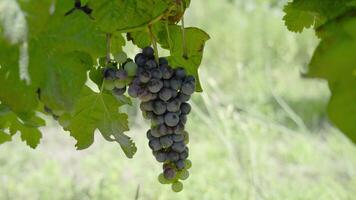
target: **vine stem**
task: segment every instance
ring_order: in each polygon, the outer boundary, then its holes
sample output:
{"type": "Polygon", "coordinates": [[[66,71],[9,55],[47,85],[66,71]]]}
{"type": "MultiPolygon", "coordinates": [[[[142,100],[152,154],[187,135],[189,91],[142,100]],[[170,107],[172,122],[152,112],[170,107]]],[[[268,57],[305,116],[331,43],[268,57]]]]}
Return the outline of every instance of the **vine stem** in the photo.
{"type": "Polygon", "coordinates": [[[158,52],[157,41],[152,31],[152,29],[151,25],[152,27],[151,23],[148,27],[148,29],[152,42],[154,49],[155,55],[155,59],[158,64],[159,61],[159,57],[158,52]]]}
{"type": "Polygon", "coordinates": [[[171,37],[169,29],[169,23],[168,25],[169,21],[168,18],[165,22],[165,28],[166,28],[168,43],[170,51],[171,49],[172,48],[173,48],[171,37]]]}
{"type": "Polygon", "coordinates": [[[111,33],[107,33],[106,36],[106,63],[107,65],[110,61],[111,44],[111,39],[112,35],[111,33]]]}
{"type": "Polygon", "coordinates": [[[186,41],[185,25],[184,16],[184,5],[183,1],[180,0],[179,2],[180,4],[180,8],[182,13],[181,26],[182,33],[182,37],[183,43],[182,41],[183,47],[183,58],[188,59],[188,53],[186,41]]]}

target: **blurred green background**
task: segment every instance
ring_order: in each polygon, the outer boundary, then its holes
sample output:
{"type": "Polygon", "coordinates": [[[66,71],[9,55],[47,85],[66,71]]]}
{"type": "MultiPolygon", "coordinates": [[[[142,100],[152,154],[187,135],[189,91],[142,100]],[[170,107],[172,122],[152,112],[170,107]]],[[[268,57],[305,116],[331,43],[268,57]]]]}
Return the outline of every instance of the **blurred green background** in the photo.
{"type": "MultiPolygon", "coordinates": [[[[194,108],[188,123],[188,129],[191,136],[190,149],[193,166],[190,178],[184,182],[184,190],[180,193],[173,193],[169,186],[160,184],[157,180],[157,176],[161,171],[161,165],[155,161],[148,147],[145,134],[149,126],[135,107],[124,107],[131,115],[131,134],[138,146],[138,152],[132,160],[126,158],[119,146],[106,142],[98,135],[93,146],[83,151],[76,151],[74,146],[75,142],[68,134],[60,129],[54,121],[49,121],[49,126],[43,130],[44,138],[41,145],[35,150],[29,148],[17,138],[12,142],[0,146],[0,200],[42,199],[46,200],[119,199],[127,200],[134,199],[138,190],[138,200],[238,200],[242,199],[303,200],[356,199],[356,147],[328,122],[325,109],[330,94],[325,81],[300,78],[318,42],[312,31],[299,34],[289,33],[282,21],[283,14],[282,8],[286,1],[272,0],[193,0],[191,7],[186,16],[188,25],[201,27],[209,33],[212,39],[208,42],[200,72],[204,93],[196,94],[192,102],[194,108]]],[[[126,50],[133,56],[138,50],[129,46],[126,50]]]]}

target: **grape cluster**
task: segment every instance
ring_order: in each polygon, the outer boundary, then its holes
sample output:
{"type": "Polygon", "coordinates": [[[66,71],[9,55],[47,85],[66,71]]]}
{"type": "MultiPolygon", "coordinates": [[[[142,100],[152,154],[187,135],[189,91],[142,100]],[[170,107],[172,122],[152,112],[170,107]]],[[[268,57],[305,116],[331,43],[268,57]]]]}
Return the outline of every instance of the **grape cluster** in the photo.
{"type": "Polygon", "coordinates": [[[169,64],[166,58],[159,58],[157,63],[155,58],[154,51],[151,47],[147,47],[135,56],[135,60],[133,61],[122,55],[115,56],[115,59],[107,64],[103,71],[105,89],[111,90],[114,95],[118,97],[122,96],[127,91],[130,96],[141,100],[140,107],[144,117],[151,121],[151,127],[147,132],[147,137],[149,141],[149,145],[157,161],[163,164],[163,171],[158,178],[162,184],[172,184],[173,191],[180,192],[183,188],[183,184],[178,180],[186,180],[189,176],[188,170],[191,166],[191,161],[187,159],[189,154],[189,150],[187,146],[189,142],[189,137],[188,133],[185,129],[185,125],[187,121],[187,116],[191,110],[191,106],[188,102],[191,96],[195,91],[195,78],[187,73],[185,69],[181,67],[173,69],[169,64]]]}
{"type": "Polygon", "coordinates": [[[178,191],[182,190],[183,186],[179,180],[186,180],[190,173],[186,170],[191,167],[191,162],[187,159],[189,154],[189,150],[187,146],[189,139],[188,133],[185,129],[185,125],[187,121],[187,116],[191,110],[191,106],[188,102],[195,89],[195,78],[187,74],[184,68],[180,67],[174,69],[168,65],[168,61],[164,58],[159,58],[158,64],[155,60],[154,51],[151,47],[145,47],[135,58],[135,62],[138,66],[137,71],[137,75],[133,80],[129,87],[128,92],[131,97],[138,97],[141,101],[140,108],[145,118],[151,121],[151,129],[147,131],[147,137],[149,141],[149,146],[152,150],[153,154],[157,161],[163,163],[163,172],[159,177],[160,183],[171,183],[173,191],[178,191]]]}

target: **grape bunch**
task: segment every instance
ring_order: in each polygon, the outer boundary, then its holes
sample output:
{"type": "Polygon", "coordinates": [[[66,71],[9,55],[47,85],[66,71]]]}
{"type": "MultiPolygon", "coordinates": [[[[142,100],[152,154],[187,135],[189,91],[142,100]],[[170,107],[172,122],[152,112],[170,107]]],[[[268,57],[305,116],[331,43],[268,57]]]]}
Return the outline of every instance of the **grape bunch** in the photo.
{"type": "Polygon", "coordinates": [[[159,58],[158,64],[155,60],[154,51],[151,47],[147,47],[135,56],[135,62],[138,66],[136,76],[133,80],[128,89],[128,94],[132,97],[141,99],[140,108],[144,117],[151,121],[151,129],[147,131],[147,137],[149,141],[149,146],[152,151],[154,156],[158,162],[163,163],[163,173],[159,175],[159,181],[164,184],[172,184],[172,189],[177,192],[183,190],[183,184],[178,180],[184,180],[188,178],[189,174],[188,170],[191,166],[191,161],[187,159],[189,154],[189,150],[187,146],[189,139],[188,133],[185,129],[185,125],[187,121],[187,116],[191,110],[191,106],[188,102],[191,96],[195,91],[195,78],[187,73],[184,68],[180,67],[173,69],[168,63],[167,59],[163,58],[159,58]]]}
{"type": "Polygon", "coordinates": [[[120,54],[103,67],[104,88],[111,91],[117,97],[121,97],[127,91],[131,97],[140,99],[140,108],[145,118],[151,121],[151,127],[147,132],[148,143],[154,156],[158,162],[163,163],[163,172],[158,176],[158,180],[163,184],[172,184],[172,190],[179,193],[183,188],[183,183],[179,180],[186,180],[189,176],[188,169],[192,166],[191,161],[187,159],[189,155],[189,150],[187,146],[189,142],[189,137],[188,133],[185,129],[185,125],[187,121],[187,116],[191,110],[191,106],[188,102],[191,96],[195,91],[195,78],[187,73],[185,69],[181,67],[173,69],[169,64],[166,58],[159,58],[157,63],[155,59],[154,51],[151,47],[147,47],[135,56],[135,60],[128,59],[126,55],[120,54]]]}

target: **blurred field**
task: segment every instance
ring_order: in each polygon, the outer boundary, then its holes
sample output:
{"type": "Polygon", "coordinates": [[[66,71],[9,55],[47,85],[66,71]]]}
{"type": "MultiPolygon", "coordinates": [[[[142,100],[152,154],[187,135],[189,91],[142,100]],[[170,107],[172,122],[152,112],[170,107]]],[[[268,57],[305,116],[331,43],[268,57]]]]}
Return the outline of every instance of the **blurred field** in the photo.
{"type": "MultiPolygon", "coordinates": [[[[31,150],[19,140],[0,146],[0,200],[42,199],[47,200],[115,199],[124,200],[134,199],[139,186],[139,200],[228,200],[251,199],[292,200],[350,200],[356,198],[356,147],[328,123],[325,110],[329,93],[326,83],[322,81],[302,79],[301,75],[318,41],[311,31],[300,35],[288,32],[283,24],[281,7],[285,1],[238,1],[194,0],[187,16],[187,24],[201,27],[213,37],[208,43],[201,71],[204,93],[195,95],[193,113],[190,117],[188,128],[191,135],[190,149],[193,166],[190,178],[184,182],[184,191],[177,194],[172,192],[169,186],[159,184],[156,177],[162,170],[151,154],[145,136],[148,125],[134,108],[124,107],[133,114],[130,120],[133,127],[130,134],[137,143],[138,151],[134,159],[130,160],[125,157],[118,145],[103,141],[99,134],[93,146],[83,151],[76,151],[74,147],[75,141],[51,120],[49,128],[44,129],[44,140],[37,150],[31,150]]],[[[132,53],[138,50],[128,49],[132,53]]]]}

